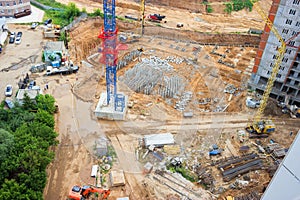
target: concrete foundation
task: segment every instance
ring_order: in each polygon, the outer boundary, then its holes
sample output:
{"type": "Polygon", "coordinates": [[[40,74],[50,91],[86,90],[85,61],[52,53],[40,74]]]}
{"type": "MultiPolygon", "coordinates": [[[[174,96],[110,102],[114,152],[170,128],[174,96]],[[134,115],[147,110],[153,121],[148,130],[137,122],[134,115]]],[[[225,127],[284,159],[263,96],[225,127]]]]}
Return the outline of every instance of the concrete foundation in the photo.
{"type": "Polygon", "coordinates": [[[124,107],[123,112],[117,111],[114,110],[114,104],[113,102],[108,105],[107,104],[107,93],[101,93],[101,95],[96,108],[94,112],[95,112],[95,114],[98,118],[110,120],[125,120],[125,118],[127,107],[128,96],[124,95],[125,97],[124,107]]]}

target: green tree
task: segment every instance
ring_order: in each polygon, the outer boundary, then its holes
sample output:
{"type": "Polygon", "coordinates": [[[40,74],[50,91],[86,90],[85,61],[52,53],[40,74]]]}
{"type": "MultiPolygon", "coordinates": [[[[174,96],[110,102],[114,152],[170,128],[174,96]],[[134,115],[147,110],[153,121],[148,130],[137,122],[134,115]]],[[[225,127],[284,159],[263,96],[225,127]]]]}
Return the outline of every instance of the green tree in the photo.
{"type": "Polygon", "coordinates": [[[53,114],[56,108],[55,107],[55,101],[54,97],[48,94],[44,95],[38,95],[36,98],[37,104],[37,108],[43,110],[47,111],[48,113],[53,114]]]}
{"type": "MultiPolygon", "coordinates": [[[[19,184],[21,183],[15,182],[17,181],[13,179],[11,180],[7,180],[7,178],[0,189],[0,199],[3,200],[41,200],[43,199],[43,195],[42,192],[38,191],[34,191],[29,188],[23,183],[19,184]]],[[[35,180],[32,181],[35,182],[35,180]]]]}
{"type": "Polygon", "coordinates": [[[23,106],[16,105],[13,109],[5,110],[0,106],[0,171],[0,199],[10,199],[43,200],[43,189],[46,183],[46,168],[53,159],[54,157],[54,152],[49,151],[49,147],[57,144],[57,134],[54,130],[54,120],[53,113],[55,109],[54,103],[55,99],[49,95],[39,95],[36,99],[36,101],[31,100],[29,96],[25,97],[23,106]],[[33,109],[37,109],[37,112],[29,112],[33,109]]]}
{"type": "Polygon", "coordinates": [[[94,12],[90,15],[93,16],[99,16],[103,18],[104,16],[103,12],[98,8],[99,9],[94,10],[94,12]]]}
{"type": "Polygon", "coordinates": [[[69,3],[67,7],[64,12],[64,16],[66,20],[67,19],[70,23],[71,22],[75,19],[74,18],[80,15],[80,12],[79,7],[78,9],[74,3],[69,3]]]}
{"type": "Polygon", "coordinates": [[[49,114],[47,111],[39,109],[35,116],[35,120],[33,121],[44,124],[49,127],[53,130],[54,128],[55,123],[53,115],[49,114]]]}
{"type": "Polygon", "coordinates": [[[1,162],[10,155],[11,152],[13,148],[14,144],[14,136],[7,131],[3,129],[0,129],[0,162],[1,162]]]}
{"type": "Polygon", "coordinates": [[[22,105],[23,109],[29,111],[36,110],[36,105],[34,101],[30,98],[27,92],[24,93],[23,103],[22,105]]]}
{"type": "Polygon", "coordinates": [[[231,2],[228,2],[224,3],[226,8],[224,10],[226,13],[231,14],[231,13],[233,9],[233,4],[231,2]]]}

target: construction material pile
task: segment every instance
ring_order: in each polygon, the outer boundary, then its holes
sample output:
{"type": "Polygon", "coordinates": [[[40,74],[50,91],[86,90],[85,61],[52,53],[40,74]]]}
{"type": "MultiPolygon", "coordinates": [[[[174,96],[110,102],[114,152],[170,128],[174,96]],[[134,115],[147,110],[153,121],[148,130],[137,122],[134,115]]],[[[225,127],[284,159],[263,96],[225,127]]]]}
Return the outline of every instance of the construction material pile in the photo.
{"type": "Polygon", "coordinates": [[[141,56],[142,52],[138,50],[133,50],[135,51],[132,51],[127,54],[120,60],[119,61],[117,65],[117,70],[119,70],[128,65],[128,63],[132,61],[136,58],[140,56],[141,56]]]}
{"type": "Polygon", "coordinates": [[[251,154],[242,156],[242,157],[235,158],[227,160],[226,161],[219,164],[218,167],[221,171],[223,176],[223,180],[226,182],[227,182],[238,176],[246,173],[250,171],[261,169],[262,165],[262,161],[258,156],[257,154],[252,154],[254,153],[251,154]]]}
{"type": "Polygon", "coordinates": [[[171,62],[178,64],[182,63],[184,59],[174,58],[169,57],[166,59],[162,59],[158,57],[154,56],[150,56],[149,58],[142,58],[141,62],[137,63],[134,67],[130,69],[125,72],[124,76],[120,77],[120,81],[123,81],[128,87],[134,91],[139,93],[143,93],[148,95],[152,94],[156,95],[156,94],[160,95],[165,98],[174,98],[180,96],[183,91],[185,87],[185,82],[184,78],[178,75],[175,71],[172,65],[168,64],[171,62]]]}

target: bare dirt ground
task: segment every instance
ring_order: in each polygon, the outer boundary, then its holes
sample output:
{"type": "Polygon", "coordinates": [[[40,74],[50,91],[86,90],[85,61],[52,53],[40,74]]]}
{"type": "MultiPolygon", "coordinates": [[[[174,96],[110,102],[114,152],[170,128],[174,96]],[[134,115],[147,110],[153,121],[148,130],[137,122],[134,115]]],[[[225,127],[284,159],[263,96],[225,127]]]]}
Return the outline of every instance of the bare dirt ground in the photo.
{"type": "MultiPolygon", "coordinates": [[[[105,91],[104,67],[98,63],[99,56],[89,60],[92,67],[82,65],[78,73],[66,76],[45,77],[42,73],[29,75],[43,88],[44,84],[48,83],[50,89],[44,92],[52,95],[56,98],[60,111],[56,116],[56,129],[59,134],[60,145],[53,149],[56,153],[55,160],[48,166],[48,182],[44,192],[44,198],[48,200],[59,199],[66,199],[69,189],[75,184],[89,184],[94,185],[94,179],[90,177],[91,166],[99,161],[94,155],[93,146],[97,138],[106,136],[115,149],[118,159],[112,168],[125,170],[126,186],[113,188],[109,199],[113,200],[119,197],[129,196],[133,200],[144,200],[165,199],[175,192],[153,179],[152,175],[145,176],[142,172],[144,162],[137,162],[135,149],[138,145],[138,139],[144,134],[170,132],[174,134],[176,143],[181,145],[189,153],[198,151],[203,163],[211,161],[207,158],[207,152],[211,145],[215,143],[226,149],[226,144],[232,148],[238,149],[241,145],[237,138],[231,141],[232,136],[235,136],[238,130],[243,130],[252,118],[255,111],[245,107],[245,101],[246,91],[242,91],[229,101],[229,94],[222,92],[228,83],[240,88],[249,75],[242,73],[248,70],[257,50],[253,47],[219,47],[216,51],[220,53],[227,53],[226,62],[236,63],[234,70],[217,62],[221,57],[210,53],[215,46],[201,46],[201,51],[194,55],[193,48],[201,45],[193,45],[187,46],[186,42],[180,42],[147,36],[134,43],[128,43],[128,50],[120,52],[120,59],[128,52],[141,46],[145,48],[144,58],[152,54],[164,58],[170,55],[185,58],[198,58],[197,63],[199,70],[190,78],[189,73],[193,68],[184,64],[174,66],[177,72],[189,80],[188,88],[199,93],[196,99],[211,97],[225,100],[221,103],[228,106],[226,112],[203,112],[203,110],[213,110],[217,104],[210,104],[206,106],[191,104],[189,108],[197,110],[193,119],[183,119],[181,113],[177,111],[161,97],[153,95],[146,95],[133,92],[122,82],[118,82],[118,90],[127,93],[131,100],[136,102],[133,108],[128,111],[125,122],[114,122],[95,119],[93,112],[101,92],[105,91]],[[186,49],[185,53],[170,47],[170,44],[186,49]],[[240,75],[236,70],[242,71],[240,75]]],[[[24,37],[20,46],[8,45],[4,54],[0,55],[1,61],[1,72],[1,90],[4,91],[4,85],[11,83],[16,89],[18,80],[28,72],[31,64],[40,62],[42,48],[46,41],[42,37],[41,30],[31,31],[28,26],[10,25],[10,29],[22,30],[24,37]]],[[[243,11],[235,13],[230,16],[195,14],[182,10],[178,10],[176,15],[165,7],[151,7],[151,12],[167,13],[168,21],[165,26],[174,27],[179,19],[183,23],[187,24],[186,29],[203,31],[240,32],[253,28],[262,28],[263,24],[257,14],[243,11]],[[207,21],[189,23],[196,15],[207,21]],[[184,22],[181,16],[190,16],[184,22]]],[[[70,54],[72,59],[78,63],[96,52],[100,41],[95,38],[99,33],[101,23],[94,19],[85,22],[71,32],[70,54]]],[[[287,148],[295,136],[289,136],[290,131],[296,132],[300,127],[299,121],[290,119],[286,116],[272,116],[278,130],[270,137],[287,148]]],[[[193,189],[205,199],[216,199],[217,197],[197,185],[187,186],[193,189]]],[[[102,6],[98,3],[87,1],[73,1],[77,5],[92,10],[102,6]]],[[[261,170],[262,175],[258,177],[257,173],[251,174],[251,178],[266,184],[271,178],[261,170]]],[[[261,192],[264,185],[259,185],[252,183],[251,187],[243,188],[242,193],[246,193],[254,189],[261,192]]],[[[127,67],[119,71],[117,75],[122,76],[126,70],[134,66],[136,61],[130,63],[127,67]]],[[[130,12],[135,15],[136,10],[130,11],[118,8],[119,15],[124,15],[130,12]]],[[[215,169],[218,186],[223,186],[220,173],[215,169]]],[[[225,194],[235,195],[241,193],[239,190],[228,190],[225,194]]],[[[133,25],[119,25],[126,31],[133,25]]],[[[232,151],[227,150],[223,156],[231,156],[232,151]]],[[[266,3],[263,7],[268,7],[271,1],[261,1],[266,3]]],[[[155,158],[149,157],[149,161],[154,162],[155,158]]],[[[265,139],[261,142],[267,143],[269,139],[265,139]]],[[[124,2],[130,6],[135,4],[124,2]]],[[[159,166],[159,161],[153,164],[159,166]]],[[[252,150],[257,151],[253,145],[252,150]]],[[[109,185],[105,182],[104,187],[109,185]]]]}
{"type": "MultiPolygon", "coordinates": [[[[232,15],[224,14],[212,13],[208,14],[202,13],[193,13],[187,10],[175,8],[176,7],[161,6],[154,4],[146,4],[145,11],[146,16],[151,13],[159,13],[166,16],[167,23],[162,24],[162,26],[167,27],[176,28],[177,23],[183,23],[184,25],[183,30],[190,30],[204,32],[216,32],[222,33],[247,32],[249,29],[249,27],[259,29],[263,29],[264,23],[261,19],[256,11],[250,12],[244,10],[237,12],[230,14],[232,15]]],[[[117,1],[116,14],[123,17],[126,15],[131,15],[137,17],[140,15],[140,9],[139,4],[132,1],[125,1],[117,1]]],[[[83,0],[58,0],[58,2],[65,4],[72,2],[76,3],[76,4],[80,9],[85,8],[87,11],[92,12],[96,9],[102,9],[102,3],[97,2],[93,1],[83,0]]],[[[267,13],[271,5],[271,0],[264,0],[260,1],[263,8],[267,13]]],[[[184,5],[185,1],[182,1],[180,3],[184,5]]]]}

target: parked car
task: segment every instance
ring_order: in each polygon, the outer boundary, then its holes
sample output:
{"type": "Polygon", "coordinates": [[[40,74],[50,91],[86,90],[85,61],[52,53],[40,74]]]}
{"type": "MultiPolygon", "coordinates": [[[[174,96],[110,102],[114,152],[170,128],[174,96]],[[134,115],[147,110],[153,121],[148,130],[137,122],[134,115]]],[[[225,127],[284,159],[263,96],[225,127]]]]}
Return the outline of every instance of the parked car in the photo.
{"type": "Polygon", "coordinates": [[[47,19],[46,21],[45,19],[44,25],[47,25],[52,23],[52,19],[47,19]]]}
{"type": "Polygon", "coordinates": [[[15,42],[15,37],[13,36],[12,38],[10,35],[9,39],[9,43],[12,44],[15,42]]]}
{"type": "Polygon", "coordinates": [[[5,101],[5,105],[10,109],[12,109],[14,107],[14,103],[10,100],[6,99],[5,101]]]}
{"type": "Polygon", "coordinates": [[[12,89],[12,85],[7,85],[5,91],[5,96],[8,96],[6,97],[12,96],[12,91],[13,93],[12,89]]]}
{"type": "Polygon", "coordinates": [[[35,22],[34,21],[31,25],[31,29],[35,29],[39,24],[35,22]]]}
{"type": "Polygon", "coordinates": [[[17,37],[15,41],[15,44],[20,44],[21,42],[21,37],[17,37]]]}
{"type": "Polygon", "coordinates": [[[18,32],[16,37],[22,37],[22,32],[18,32]]]}
{"type": "Polygon", "coordinates": [[[30,81],[28,88],[28,89],[32,89],[35,85],[36,87],[36,82],[34,81],[30,81]]]}

